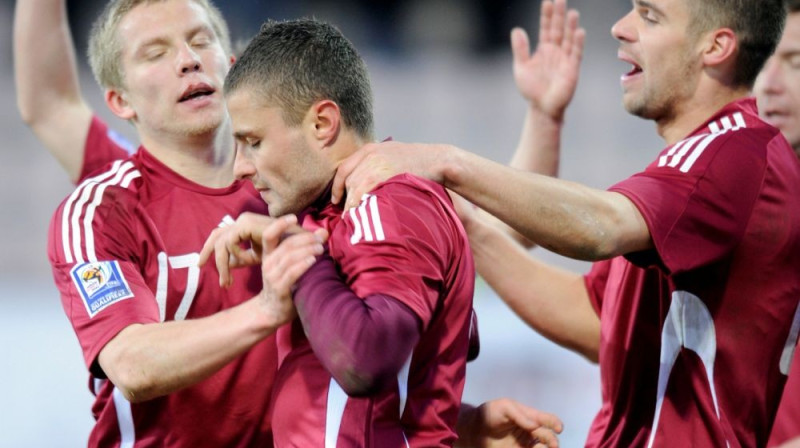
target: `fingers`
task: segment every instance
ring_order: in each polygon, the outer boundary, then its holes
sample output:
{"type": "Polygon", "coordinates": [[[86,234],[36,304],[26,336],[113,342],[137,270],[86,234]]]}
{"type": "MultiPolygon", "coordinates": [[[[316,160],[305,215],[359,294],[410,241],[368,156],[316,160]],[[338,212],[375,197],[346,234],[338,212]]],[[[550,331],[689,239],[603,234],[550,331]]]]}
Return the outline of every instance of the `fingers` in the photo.
{"type": "Polygon", "coordinates": [[[566,17],[566,0],[556,0],[553,7],[552,19],[550,21],[549,42],[557,46],[561,46],[564,36],[564,28],[566,17]]]}
{"type": "Polygon", "coordinates": [[[292,220],[288,216],[278,220],[263,232],[262,244],[265,249],[262,261],[262,274],[264,282],[264,287],[270,289],[280,296],[288,295],[292,285],[316,262],[316,257],[322,254],[324,250],[322,245],[327,238],[327,232],[322,228],[313,233],[309,232],[295,233],[280,240],[286,229],[292,226],[292,220]]]}
{"type": "Polygon", "coordinates": [[[528,431],[535,431],[541,428],[545,428],[560,434],[563,428],[563,424],[559,418],[555,415],[537,410],[510,399],[495,400],[502,409],[504,417],[517,426],[528,431]]]}
{"type": "Polygon", "coordinates": [[[554,6],[552,0],[545,0],[541,2],[540,14],[539,33],[538,44],[550,42],[550,37],[551,23],[554,6]]]}
{"type": "Polygon", "coordinates": [[[511,30],[511,41],[513,60],[513,64],[518,66],[526,63],[530,58],[530,44],[528,36],[524,29],[518,27],[511,30]]]}
{"type": "Polygon", "coordinates": [[[573,61],[576,65],[579,65],[582,59],[583,52],[585,43],[586,31],[582,28],[578,28],[575,33],[572,45],[572,49],[570,52],[570,56],[573,61]]]}
{"type": "Polygon", "coordinates": [[[579,19],[578,11],[573,9],[567,12],[566,21],[566,25],[563,29],[564,34],[563,36],[563,40],[559,43],[563,51],[568,55],[570,55],[573,48],[573,41],[578,25],[578,17],[579,19]]]}
{"type": "Polygon", "coordinates": [[[246,212],[239,216],[234,223],[221,228],[214,229],[204,244],[199,257],[198,266],[206,265],[213,252],[215,262],[220,278],[220,286],[229,287],[233,281],[229,271],[233,268],[260,263],[261,239],[261,229],[265,228],[273,219],[267,216],[246,212]],[[243,249],[242,244],[250,244],[250,249],[243,249]]]}
{"type": "Polygon", "coordinates": [[[533,431],[531,435],[536,442],[533,448],[558,448],[559,446],[558,436],[551,429],[547,428],[540,428],[533,431]]]}
{"type": "Polygon", "coordinates": [[[222,231],[223,230],[219,228],[215,228],[211,233],[205,242],[199,256],[198,267],[202,267],[208,260],[211,254],[214,251],[214,247],[217,239],[222,231]]]}
{"type": "Polygon", "coordinates": [[[284,234],[297,223],[297,217],[294,215],[286,215],[275,220],[262,231],[262,247],[265,255],[273,252],[279,245],[284,234]]]}

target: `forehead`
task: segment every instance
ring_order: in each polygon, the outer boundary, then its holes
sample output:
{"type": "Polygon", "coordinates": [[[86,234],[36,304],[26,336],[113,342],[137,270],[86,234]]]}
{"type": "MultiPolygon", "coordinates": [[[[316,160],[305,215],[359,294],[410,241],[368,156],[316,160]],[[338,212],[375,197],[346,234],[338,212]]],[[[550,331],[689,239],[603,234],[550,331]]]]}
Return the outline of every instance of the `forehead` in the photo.
{"type": "Polygon", "coordinates": [[[646,8],[651,9],[664,15],[669,17],[682,16],[689,16],[689,8],[688,1],[699,1],[697,0],[632,0],[633,8],[646,8]]]}
{"type": "Polygon", "coordinates": [[[254,88],[245,85],[238,88],[233,92],[226,95],[225,99],[232,125],[235,133],[256,131],[271,127],[285,125],[280,108],[270,103],[263,93],[254,88]]]}
{"type": "Polygon", "coordinates": [[[169,0],[141,3],[128,12],[121,18],[118,28],[118,33],[124,49],[136,48],[144,43],[157,39],[165,38],[174,33],[179,33],[203,27],[213,30],[211,19],[203,6],[191,0],[169,0]]]}
{"type": "Polygon", "coordinates": [[[793,52],[800,51],[800,12],[792,12],[787,17],[784,31],[775,53],[788,52],[793,52]]]}

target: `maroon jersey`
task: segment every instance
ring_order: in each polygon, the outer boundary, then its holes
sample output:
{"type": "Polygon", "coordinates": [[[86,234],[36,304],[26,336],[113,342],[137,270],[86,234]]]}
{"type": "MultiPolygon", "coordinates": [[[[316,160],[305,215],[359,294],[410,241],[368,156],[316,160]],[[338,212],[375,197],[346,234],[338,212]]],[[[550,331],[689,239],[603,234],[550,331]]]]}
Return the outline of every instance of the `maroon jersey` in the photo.
{"type": "MultiPolygon", "coordinates": [[[[768,447],[774,447],[800,436],[800,356],[795,356],[787,353],[787,358],[792,355],[792,363],[789,372],[789,377],[784,388],[783,397],[779,406],[768,445],[768,447]]],[[[796,340],[798,330],[800,330],[800,316],[796,314],[795,319],[794,333],[790,335],[796,340]]],[[[794,355],[798,346],[794,346],[794,355]]],[[[792,350],[788,346],[785,350],[792,350]]],[[[800,307],[797,312],[800,313],[800,307]]]]}
{"type": "Polygon", "coordinates": [[[95,116],[92,119],[87,137],[82,168],[80,173],[79,182],[85,179],[92,173],[104,167],[115,160],[126,159],[135,152],[135,148],[120,135],[95,116]]]}
{"type": "MultiPolygon", "coordinates": [[[[240,303],[256,294],[262,287],[259,268],[235,272],[236,280],[229,290],[220,289],[214,263],[197,268],[199,253],[206,238],[214,228],[246,211],[266,213],[266,206],[248,182],[237,182],[224,189],[206,188],[184,179],[141,149],[127,160],[119,160],[88,178],[59,206],[52,220],[49,233],[49,257],[64,309],[77,335],[90,376],[89,387],[96,397],[92,410],[96,423],[87,442],[90,447],[235,447],[270,446],[271,438],[268,414],[270,394],[277,366],[277,354],[274,338],[263,341],[206,380],[171,394],[141,403],[130,404],[105,376],[97,363],[97,356],[108,341],[128,325],[205,317],[240,303]]],[[[103,144],[104,126],[93,125],[87,140],[89,144],[103,144]]]]}
{"type": "Polygon", "coordinates": [[[601,319],[600,359],[603,406],[594,422],[586,445],[593,447],[765,447],[785,381],[788,363],[785,347],[794,343],[790,335],[800,293],[800,208],[795,206],[800,193],[800,164],[779,131],[759,120],[753,99],[728,104],[684,140],[666,148],[646,170],[610,188],[628,197],[637,207],[647,223],[655,249],[597,263],[586,279],[587,290],[601,319]]]}
{"type": "Polygon", "coordinates": [[[303,226],[310,229],[324,227],[330,232],[329,249],[349,287],[361,298],[374,294],[384,294],[398,300],[414,312],[421,323],[421,337],[397,378],[390,387],[366,398],[349,398],[316,357],[298,320],[280,329],[277,338],[282,360],[276,381],[272,414],[276,447],[451,447],[456,439],[455,427],[464,384],[475,270],[465,234],[444,189],[436,184],[407,175],[400,175],[389,180],[364,197],[360,206],[343,213],[339,206],[330,205],[326,195],[304,218],[303,226]]]}

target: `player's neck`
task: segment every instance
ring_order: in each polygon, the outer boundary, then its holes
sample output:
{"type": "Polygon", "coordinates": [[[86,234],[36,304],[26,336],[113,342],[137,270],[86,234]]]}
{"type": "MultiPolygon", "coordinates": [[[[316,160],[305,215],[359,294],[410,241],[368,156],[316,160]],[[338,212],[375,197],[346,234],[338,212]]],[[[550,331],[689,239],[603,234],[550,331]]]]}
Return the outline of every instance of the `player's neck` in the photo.
{"type": "Polygon", "coordinates": [[[204,135],[141,135],[142,145],[156,158],[178,174],[195,183],[212,188],[221,188],[229,185],[234,181],[233,170],[233,140],[227,124],[214,131],[204,135]]]}
{"type": "Polygon", "coordinates": [[[356,133],[349,130],[343,130],[336,139],[329,149],[329,157],[334,166],[337,167],[345,159],[357,151],[366,144],[373,141],[360,136],[356,133]]]}
{"type": "Polygon", "coordinates": [[[658,132],[669,146],[685,138],[696,129],[711,118],[714,114],[726,105],[734,101],[744,98],[749,95],[749,88],[734,88],[698,89],[691,99],[676,107],[673,114],[656,121],[658,132]]]}

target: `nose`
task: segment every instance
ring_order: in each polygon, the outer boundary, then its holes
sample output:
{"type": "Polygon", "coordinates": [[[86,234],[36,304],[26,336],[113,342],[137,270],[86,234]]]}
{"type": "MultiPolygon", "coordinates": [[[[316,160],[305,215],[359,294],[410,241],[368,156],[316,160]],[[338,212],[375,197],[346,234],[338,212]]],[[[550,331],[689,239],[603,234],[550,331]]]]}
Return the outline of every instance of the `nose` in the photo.
{"type": "Polygon", "coordinates": [[[234,170],[234,175],[237,180],[252,179],[256,172],[254,165],[250,159],[245,153],[247,150],[240,147],[241,145],[237,144],[235,149],[234,170]]]}
{"type": "Polygon", "coordinates": [[[635,28],[632,24],[633,15],[636,11],[631,11],[621,18],[612,26],[611,31],[612,36],[617,40],[621,42],[633,42],[635,39],[635,28]]]}
{"type": "Polygon", "coordinates": [[[756,95],[769,94],[778,94],[784,91],[785,86],[783,72],[781,65],[781,61],[774,55],[768,59],[764,67],[757,77],[754,89],[756,95]]]}
{"type": "Polygon", "coordinates": [[[181,47],[178,58],[178,68],[180,73],[185,75],[189,73],[201,71],[202,67],[201,61],[199,55],[187,44],[181,47]]]}

